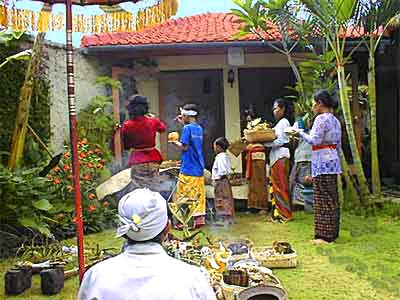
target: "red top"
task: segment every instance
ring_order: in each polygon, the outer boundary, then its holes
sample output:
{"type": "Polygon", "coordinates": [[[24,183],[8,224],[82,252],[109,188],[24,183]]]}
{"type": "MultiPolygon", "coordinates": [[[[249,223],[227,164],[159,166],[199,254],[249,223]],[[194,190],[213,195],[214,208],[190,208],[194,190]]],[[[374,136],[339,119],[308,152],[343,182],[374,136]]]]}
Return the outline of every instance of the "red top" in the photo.
{"type": "Polygon", "coordinates": [[[155,147],[155,140],[157,132],[160,133],[166,131],[166,125],[158,119],[151,117],[139,116],[124,122],[121,131],[123,145],[126,150],[133,149],[129,158],[129,166],[150,162],[161,162],[163,159],[160,152],[155,147]],[[140,149],[144,149],[141,152],[140,149]]]}

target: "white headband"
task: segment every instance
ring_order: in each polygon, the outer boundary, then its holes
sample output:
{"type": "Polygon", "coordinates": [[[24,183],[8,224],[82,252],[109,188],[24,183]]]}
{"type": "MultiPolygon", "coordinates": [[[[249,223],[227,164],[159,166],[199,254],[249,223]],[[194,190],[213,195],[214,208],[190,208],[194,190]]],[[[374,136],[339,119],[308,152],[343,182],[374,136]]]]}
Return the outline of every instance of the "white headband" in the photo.
{"type": "Polygon", "coordinates": [[[196,111],[192,110],[186,110],[181,108],[180,111],[182,115],[189,116],[197,116],[198,113],[196,111]]]}

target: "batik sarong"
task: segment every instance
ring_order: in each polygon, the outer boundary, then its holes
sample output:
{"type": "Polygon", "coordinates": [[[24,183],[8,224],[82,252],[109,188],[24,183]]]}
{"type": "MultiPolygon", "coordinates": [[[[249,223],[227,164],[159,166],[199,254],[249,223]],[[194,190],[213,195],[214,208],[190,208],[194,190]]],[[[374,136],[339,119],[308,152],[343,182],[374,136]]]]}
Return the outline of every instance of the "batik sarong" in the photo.
{"type": "Polygon", "coordinates": [[[234,201],[232,192],[232,188],[228,178],[227,177],[215,181],[214,196],[216,216],[218,218],[233,220],[234,216],[234,201]]]}
{"type": "Polygon", "coordinates": [[[326,174],[324,175],[319,175],[313,178],[314,200],[315,228],[315,239],[322,239],[328,242],[333,242],[339,237],[340,213],[340,209],[338,191],[338,174],[326,174]]]}
{"type": "Polygon", "coordinates": [[[131,166],[131,178],[132,182],[131,185],[132,189],[141,188],[146,188],[150,189],[154,191],[158,191],[160,184],[159,170],[160,164],[153,162],[138,164],[131,166]]]}
{"type": "Polygon", "coordinates": [[[252,148],[247,151],[246,172],[246,177],[248,180],[248,208],[260,209],[264,210],[268,209],[267,179],[266,176],[266,161],[265,148],[262,146],[257,146],[252,148]]]}
{"type": "Polygon", "coordinates": [[[290,192],[292,203],[297,202],[304,203],[304,199],[303,195],[304,187],[312,184],[304,179],[308,176],[311,176],[311,162],[305,161],[304,161],[296,163],[293,167],[290,176],[290,192]]]}
{"type": "Polygon", "coordinates": [[[198,201],[199,205],[193,216],[195,221],[195,225],[204,225],[205,223],[206,208],[205,185],[204,176],[188,176],[181,173],[179,175],[177,187],[176,192],[176,196],[175,201],[179,201],[179,199],[186,198],[192,199],[198,201]]]}
{"type": "Polygon", "coordinates": [[[270,170],[270,176],[271,180],[272,190],[273,218],[280,218],[285,221],[292,220],[293,216],[290,203],[289,192],[289,160],[286,158],[282,158],[277,161],[273,165],[270,170]]]}

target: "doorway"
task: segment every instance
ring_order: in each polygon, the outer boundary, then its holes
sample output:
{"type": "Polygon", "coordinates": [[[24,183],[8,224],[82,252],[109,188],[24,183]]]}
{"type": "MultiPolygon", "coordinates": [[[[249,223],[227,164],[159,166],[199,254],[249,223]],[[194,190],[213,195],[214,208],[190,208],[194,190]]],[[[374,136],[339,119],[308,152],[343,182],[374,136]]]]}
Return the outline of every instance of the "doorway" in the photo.
{"type": "MultiPolygon", "coordinates": [[[[177,115],[180,109],[184,104],[193,103],[198,105],[199,109],[199,124],[204,128],[204,141],[203,150],[207,169],[211,170],[214,155],[213,154],[212,144],[215,139],[220,136],[224,136],[225,130],[223,92],[223,77],[222,70],[193,70],[189,71],[175,71],[161,72],[160,77],[160,115],[162,120],[167,124],[169,132],[174,131],[180,131],[181,127],[174,119],[177,115]]],[[[167,146],[167,137],[164,135],[161,142],[161,148],[166,159],[176,160],[180,159],[180,154],[173,148],[167,146]]]]}
{"type": "MultiPolygon", "coordinates": [[[[252,106],[257,116],[265,119],[270,122],[273,122],[272,109],[274,99],[290,95],[291,93],[287,87],[295,85],[295,79],[290,68],[249,68],[245,69],[239,69],[239,82],[240,108],[241,112],[252,106]]],[[[242,130],[245,128],[246,124],[241,124],[242,130]]]]}

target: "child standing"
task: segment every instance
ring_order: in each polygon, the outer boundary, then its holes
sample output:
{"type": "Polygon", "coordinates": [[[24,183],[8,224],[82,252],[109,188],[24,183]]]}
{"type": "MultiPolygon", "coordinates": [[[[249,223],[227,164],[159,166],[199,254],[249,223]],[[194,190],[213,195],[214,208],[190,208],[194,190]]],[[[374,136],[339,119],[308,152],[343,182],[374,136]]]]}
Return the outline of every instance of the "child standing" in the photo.
{"type": "Polygon", "coordinates": [[[228,177],[231,172],[231,162],[229,157],[226,151],[229,147],[229,143],[225,137],[221,137],[216,139],[213,145],[214,151],[216,155],[214,163],[212,169],[212,178],[214,182],[214,187],[216,216],[218,220],[227,221],[231,224],[233,223],[234,215],[234,203],[231,185],[228,177]]]}

